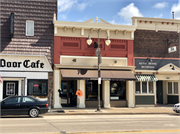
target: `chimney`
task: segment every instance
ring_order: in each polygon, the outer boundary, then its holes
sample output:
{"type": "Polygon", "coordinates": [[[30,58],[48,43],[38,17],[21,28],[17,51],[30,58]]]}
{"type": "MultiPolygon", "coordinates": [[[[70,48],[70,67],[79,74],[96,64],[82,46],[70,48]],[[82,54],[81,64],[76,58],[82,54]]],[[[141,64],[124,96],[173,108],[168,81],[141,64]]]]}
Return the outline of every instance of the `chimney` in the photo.
{"type": "Polygon", "coordinates": [[[174,12],[172,12],[172,19],[174,19],[174,12]]]}

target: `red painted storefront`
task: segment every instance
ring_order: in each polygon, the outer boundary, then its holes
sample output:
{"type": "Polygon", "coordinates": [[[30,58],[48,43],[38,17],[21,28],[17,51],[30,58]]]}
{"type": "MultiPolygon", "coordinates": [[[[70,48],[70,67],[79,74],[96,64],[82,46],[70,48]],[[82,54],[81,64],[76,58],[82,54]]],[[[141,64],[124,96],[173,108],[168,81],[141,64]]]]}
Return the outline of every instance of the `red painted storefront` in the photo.
{"type": "MultiPolygon", "coordinates": [[[[96,48],[94,48],[94,44],[88,45],[86,42],[87,38],[77,37],[70,37],[54,36],[54,64],[60,64],[60,55],[79,56],[96,56],[95,54],[96,48]]],[[[105,43],[105,40],[107,39],[100,39],[100,43],[101,53],[102,57],[123,57],[123,58],[127,57],[127,62],[128,60],[127,66],[134,66],[133,49],[133,40],[128,40],[114,39],[110,39],[111,41],[111,43],[108,47],[105,43]]],[[[98,42],[97,38],[92,38],[93,42],[98,42]]]]}

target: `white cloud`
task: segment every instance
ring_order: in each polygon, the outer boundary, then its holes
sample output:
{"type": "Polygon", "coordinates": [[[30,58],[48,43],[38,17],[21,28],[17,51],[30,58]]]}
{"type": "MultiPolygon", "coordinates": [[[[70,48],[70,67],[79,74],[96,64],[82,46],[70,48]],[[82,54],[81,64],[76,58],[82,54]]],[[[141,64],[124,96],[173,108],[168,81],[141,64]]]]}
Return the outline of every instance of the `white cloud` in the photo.
{"type": "Polygon", "coordinates": [[[72,8],[73,6],[77,1],[75,0],[58,0],[58,12],[61,12],[66,11],[72,8]]]}
{"type": "Polygon", "coordinates": [[[87,3],[79,3],[81,4],[77,4],[77,9],[81,11],[82,11],[87,7],[87,3]]]}
{"type": "Polygon", "coordinates": [[[163,14],[161,13],[160,15],[153,17],[156,18],[162,18],[163,14]]]}
{"type": "Polygon", "coordinates": [[[113,21],[109,21],[109,23],[114,24],[118,24],[114,21],[116,20],[111,20],[113,21]]]}
{"type": "Polygon", "coordinates": [[[166,2],[161,2],[163,3],[158,3],[153,6],[153,7],[158,9],[162,9],[168,6],[168,3],[166,2]]]}
{"type": "Polygon", "coordinates": [[[174,18],[176,19],[180,19],[180,0],[179,1],[177,4],[173,4],[172,9],[171,7],[171,12],[174,12],[174,18]]]}
{"type": "Polygon", "coordinates": [[[135,16],[138,17],[143,17],[143,16],[139,10],[135,5],[134,7],[134,3],[132,3],[127,6],[121,9],[119,13],[118,11],[118,15],[123,18],[123,19],[129,23],[131,22],[131,17],[135,16]]]}
{"type": "Polygon", "coordinates": [[[88,3],[84,1],[81,3],[77,3],[80,1],[76,0],[58,0],[58,12],[62,12],[71,10],[72,9],[76,9],[82,11],[87,7],[88,3]]]}
{"type": "Polygon", "coordinates": [[[59,13],[58,17],[60,17],[57,19],[66,19],[69,12],[73,9],[80,11],[86,10],[85,9],[88,5],[91,6],[91,3],[90,3],[85,0],[80,1],[78,0],[58,0],[58,13],[59,13]]]}

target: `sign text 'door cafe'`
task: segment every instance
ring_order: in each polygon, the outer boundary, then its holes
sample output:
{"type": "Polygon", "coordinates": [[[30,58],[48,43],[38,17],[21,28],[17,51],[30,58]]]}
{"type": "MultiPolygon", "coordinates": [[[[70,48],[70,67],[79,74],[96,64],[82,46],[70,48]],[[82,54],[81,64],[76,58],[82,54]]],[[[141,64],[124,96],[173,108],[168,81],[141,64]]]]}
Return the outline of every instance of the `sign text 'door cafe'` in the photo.
{"type": "Polygon", "coordinates": [[[40,62],[40,60],[34,61],[29,60],[27,59],[21,62],[11,61],[7,61],[4,59],[0,59],[0,68],[5,68],[3,67],[10,68],[22,68],[20,67],[29,68],[44,68],[44,63],[40,62]]]}

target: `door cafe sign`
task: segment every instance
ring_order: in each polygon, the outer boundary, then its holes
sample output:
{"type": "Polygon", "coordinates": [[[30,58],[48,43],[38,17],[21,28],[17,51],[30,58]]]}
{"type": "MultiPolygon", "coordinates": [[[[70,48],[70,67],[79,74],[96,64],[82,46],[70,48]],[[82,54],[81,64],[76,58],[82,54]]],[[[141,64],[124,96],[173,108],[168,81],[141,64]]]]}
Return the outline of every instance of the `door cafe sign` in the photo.
{"type": "Polygon", "coordinates": [[[171,63],[177,66],[178,68],[180,65],[180,60],[176,60],[164,59],[135,59],[135,64],[136,68],[134,69],[139,70],[157,70],[162,67],[170,63],[171,63]]]}
{"type": "Polygon", "coordinates": [[[44,63],[40,63],[40,60],[35,61],[37,62],[32,62],[29,60],[24,60],[23,62],[19,62],[13,61],[14,62],[8,61],[7,61],[4,59],[0,59],[0,67],[9,67],[10,68],[11,67],[16,68],[20,68],[22,66],[26,68],[44,68],[44,63]]]}
{"type": "Polygon", "coordinates": [[[0,71],[3,70],[11,70],[9,71],[15,70],[28,71],[26,70],[31,71],[52,71],[52,69],[46,57],[44,56],[37,56],[29,55],[31,56],[25,55],[12,55],[0,54],[0,71]]]}

